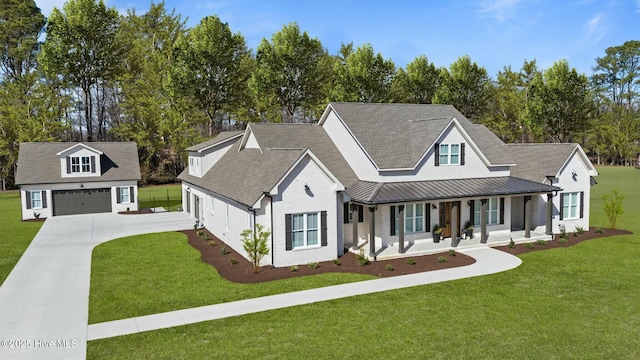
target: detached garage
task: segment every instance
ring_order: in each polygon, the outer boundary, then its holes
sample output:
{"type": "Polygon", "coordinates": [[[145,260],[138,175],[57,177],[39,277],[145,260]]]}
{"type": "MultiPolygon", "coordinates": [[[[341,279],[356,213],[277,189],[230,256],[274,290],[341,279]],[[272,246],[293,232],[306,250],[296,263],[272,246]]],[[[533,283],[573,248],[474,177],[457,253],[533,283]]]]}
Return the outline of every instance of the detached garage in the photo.
{"type": "Polygon", "coordinates": [[[54,216],[129,211],[138,210],[137,197],[137,184],[140,179],[140,171],[138,161],[137,146],[134,142],[114,143],[98,142],[94,143],[20,143],[16,183],[20,186],[22,202],[22,220],[54,216]]]}

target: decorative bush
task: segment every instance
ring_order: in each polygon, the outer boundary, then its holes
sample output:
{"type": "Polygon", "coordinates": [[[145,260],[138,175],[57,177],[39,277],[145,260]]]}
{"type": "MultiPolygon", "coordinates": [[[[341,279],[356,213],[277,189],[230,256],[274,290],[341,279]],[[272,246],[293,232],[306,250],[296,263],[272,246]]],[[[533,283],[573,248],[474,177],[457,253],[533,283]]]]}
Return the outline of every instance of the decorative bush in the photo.
{"type": "Polygon", "coordinates": [[[215,246],[217,245],[214,240],[210,240],[209,243],[210,246],[215,246]]]}
{"type": "Polygon", "coordinates": [[[525,245],[528,249],[532,249],[535,248],[535,245],[532,243],[528,243],[525,245]]]}
{"type": "Polygon", "coordinates": [[[220,252],[222,255],[226,255],[228,253],[228,249],[227,251],[226,247],[223,246],[220,250],[220,252]]]}
{"type": "Polygon", "coordinates": [[[306,265],[311,269],[317,269],[319,266],[320,265],[316,262],[311,262],[306,265]]]}
{"type": "Polygon", "coordinates": [[[611,229],[615,229],[617,221],[618,216],[624,214],[622,203],[624,197],[619,194],[618,190],[613,190],[613,197],[607,194],[602,196],[603,205],[603,209],[610,223],[611,229]]]}
{"type": "Polygon", "coordinates": [[[563,245],[567,243],[567,239],[563,238],[560,238],[558,242],[563,245]]]}
{"type": "Polygon", "coordinates": [[[583,234],[584,232],[584,228],[580,226],[576,226],[576,228],[575,229],[577,234],[583,234]]]}
{"type": "Polygon", "coordinates": [[[449,252],[449,256],[456,256],[456,251],[452,249],[450,249],[449,252]]]}
{"type": "Polygon", "coordinates": [[[406,262],[407,262],[407,264],[411,265],[415,265],[415,260],[412,258],[408,258],[406,262]]]}
{"type": "Polygon", "coordinates": [[[289,270],[291,271],[289,272],[297,272],[298,270],[298,266],[296,265],[292,265],[294,266],[290,266],[289,270]]]}
{"type": "Polygon", "coordinates": [[[260,224],[256,224],[256,230],[255,232],[250,229],[244,229],[241,233],[243,247],[252,263],[254,271],[257,275],[262,258],[269,253],[268,242],[271,232],[267,230],[260,224]]]}
{"type": "Polygon", "coordinates": [[[536,243],[538,245],[547,245],[547,242],[545,240],[539,239],[541,240],[537,240],[536,243]]]}
{"type": "Polygon", "coordinates": [[[387,264],[385,267],[387,271],[392,271],[394,270],[394,266],[391,264],[387,264]]]}
{"type": "Polygon", "coordinates": [[[361,249],[357,256],[357,261],[360,266],[364,266],[370,263],[370,262],[366,256],[364,254],[364,250],[361,249]]]}
{"type": "Polygon", "coordinates": [[[333,259],[334,266],[335,265],[339,265],[337,266],[341,265],[341,260],[338,258],[337,258],[333,259]]]}
{"type": "Polygon", "coordinates": [[[205,233],[202,235],[202,237],[204,241],[208,241],[209,239],[209,235],[205,233]]]}
{"type": "Polygon", "coordinates": [[[598,228],[594,231],[599,234],[603,234],[604,232],[602,228],[598,228]]]}
{"type": "Polygon", "coordinates": [[[565,226],[562,224],[558,224],[560,232],[560,237],[563,238],[568,238],[565,226]]]}
{"type": "Polygon", "coordinates": [[[204,235],[204,231],[202,230],[198,230],[197,233],[198,236],[202,237],[204,235]]]}
{"type": "Polygon", "coordinates": [[[238,264],[238,260],[234,259],[236,258],[232,258],[231,257],[230,262],[232,265],[238,264]]]}
{"type": "Polygon", "coordinates": [[[447,262],[447,258],[443,257],[445,256],[441,256],[437,258],[437,261],[440,263],[445,263],[447,262]]]}
{"type": "Polygon", "coordinates": [[[510,241],[508,247],[511,249],[515,248],[515,243],[512,238],[511,240],[510,238],[510,241]]]}

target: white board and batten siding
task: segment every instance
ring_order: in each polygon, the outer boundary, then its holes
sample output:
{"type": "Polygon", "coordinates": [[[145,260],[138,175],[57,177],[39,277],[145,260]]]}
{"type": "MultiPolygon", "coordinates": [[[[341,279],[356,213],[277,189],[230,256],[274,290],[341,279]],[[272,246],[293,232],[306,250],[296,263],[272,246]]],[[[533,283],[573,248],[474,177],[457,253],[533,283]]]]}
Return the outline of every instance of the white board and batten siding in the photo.
{"type": "Polygon", "coordinates": [[[591,175],[587,166],[580,156],[578,152],[574,152],[559,173],[557,181],[554,185],[563,189],[553,199],[554,206],[558,211],[553,220],[553,226],[552,230],[555,234],[559,232],[559,223],[565,226],[566,231],[571,232],[575,231],[576,227],[581,227],[585,230],[589,230],[590,205],[591,175]],[[581,204],[583,214],[582,218],[572,219],[564,219],[560,220],[560,213],[562,209],[560,205],[562,194],[567,193],[578,193],[584,192],[583,198],[584,204],[581,204]],[[573,174],[575,171],[575,180],[573,174]]]}

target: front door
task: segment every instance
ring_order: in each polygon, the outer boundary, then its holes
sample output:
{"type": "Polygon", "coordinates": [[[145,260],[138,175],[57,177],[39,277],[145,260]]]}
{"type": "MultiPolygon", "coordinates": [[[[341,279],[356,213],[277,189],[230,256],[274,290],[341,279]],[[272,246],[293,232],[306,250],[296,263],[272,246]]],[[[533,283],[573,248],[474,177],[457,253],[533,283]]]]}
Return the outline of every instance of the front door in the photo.
{"type": "MultiPolygon", "coordinates": [[[[451,215],[452,211],[452,202],[441,202],[439,205],[439,215],[440,221],[439,219],[439,224],[442,228],[442,237],[447,238],[452,236],[451,215]]],[[[457,218],[458,229],[460,229],[460,206],[458,203],[456,216],[457,218]]]]}

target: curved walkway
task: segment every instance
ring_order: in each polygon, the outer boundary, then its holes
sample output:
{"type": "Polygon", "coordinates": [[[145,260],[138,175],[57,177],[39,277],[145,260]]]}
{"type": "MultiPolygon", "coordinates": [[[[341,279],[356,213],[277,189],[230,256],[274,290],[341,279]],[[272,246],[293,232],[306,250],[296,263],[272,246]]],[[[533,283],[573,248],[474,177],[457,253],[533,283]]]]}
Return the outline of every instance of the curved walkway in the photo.
{"type": "Polygon", "coordinates": [[[101,243],[114,239],[128,236],[156,232],[182,230],[192,228],[193,222],[186,214],[170,213],[137,215],[99,214],[55,217],[47,219],[0,289],[0,359],[86,359],[86,351],[91,260],[93,248],[101,243]]]}
{"type": "Polygon", "coordinates": [[[241,315],[342,298],[440,282],[486,275],[505,271],[518,267],[522,262],[520,258],[492,248],[488,247],[457,251],[477,259],[474,264],[462,267],[371,280],[300,291],[194,308],[88,325],[88,340],[94,340],[155,330],[241,315]]]}

